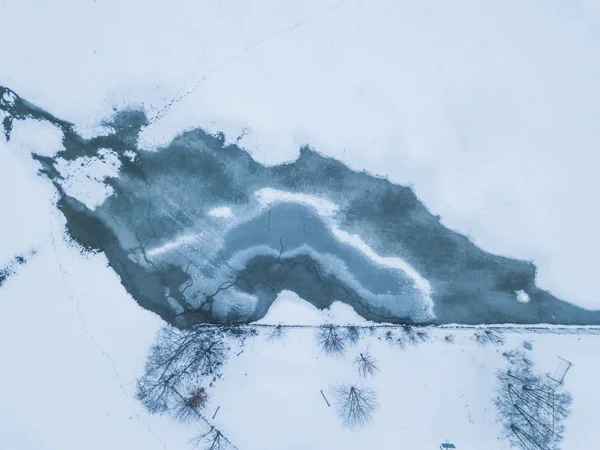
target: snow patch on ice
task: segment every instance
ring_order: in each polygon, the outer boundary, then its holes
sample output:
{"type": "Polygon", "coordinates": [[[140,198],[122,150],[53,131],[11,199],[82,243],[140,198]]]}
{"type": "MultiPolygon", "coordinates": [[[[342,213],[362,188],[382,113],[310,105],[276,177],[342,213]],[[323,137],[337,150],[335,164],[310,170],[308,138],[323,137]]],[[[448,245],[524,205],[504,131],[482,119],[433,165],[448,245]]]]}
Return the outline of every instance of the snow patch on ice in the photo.
{"type": "Polygon", "coordinates": [[[528,294],[523,290],[519,290],[515,292],[517,300],[518,301],[522,303],[528,303],[530,300],[530,298],[528,294]]]}
{"type": "Polygon", "coordinates": [[[103,149],[98,152],[99,157],[81,157],[72,161],[68,161],[60,158],[57,161],[57,168],[63,178],[60,183],[66,194],[78,200],[84,204],[90,209],[93,210],[102,204],[109,196],[113,194],[113,189],[105,183],[105,178],[118,176],[121,164],[116,154],[109,150],[103,149]]]}
{"type": "Polygon", "coordinates": [[[149,250],[145,253],[149,257],[156,257],[173,250],[188,246],[197,242],[201,234],[186,234],[166,243],[161,246],[149,250]]]}
{"type": "Polygon", "coordinates": [[[231,208],[226,206],[224,206],[220,207],[214,208],[208,211],[208,215],[212,217],[219,218],[232,218],[233,216],[233,212],[231,208]]]}
{"type": "Polygon", "coordinates": [[[271,188],[264,188],[255,192],[255,196],[262,205],[269,205],[280,202],[292,202],[299,203],[312,208],[323,217],[328,218],[333,218],[340,208],[335,204],[327,200],[309,194],[289,192],[271,188]]]}
{"type": "Polygon", "coordinates": [[[329,308],[323,311],[324,312],[328,323],[344,325],[364,325],[372,322],[366,320],[357,314],[355,310],[348,304],[338,301],[334,301],[329,308]]]}
{"type": "Polygon", "coordinates": [[[124,154],[130,161],[134,162],[137,156],[137,153],[133,151],[129,150],[128,150],[124,152],[124,154]]]}
{"type": "Polygon", "coordinates": [[[11,143],[12,143],[28,153],[35,153],[44,156],[51,157],[64,148],[62,143],[63,133],[59,128],[46,121],[41,121],[29,119],[27,120],[17,120],[13,122],[13,128],[11,132],[11,143]]]}
{"type": "Polygon", "coordinates": [[[8,106],[14,106],[15,100],[16,102],[16,97],[14,93],[8,91],[3,93],[0,99],[0,104],[8,106]]]}
{"type": "Polygon", "coordinates": [[[272,324],[301,325],[321,325],[327,323],[342,325],[362,325],[370,323],[358,315],[351,306],[339,301],[334,301],[328,309],[320,310],[310,303],[299,296],[293,291],[283,290],[279,294],[263,318],[255,322],[258,324],[272,324]]]}

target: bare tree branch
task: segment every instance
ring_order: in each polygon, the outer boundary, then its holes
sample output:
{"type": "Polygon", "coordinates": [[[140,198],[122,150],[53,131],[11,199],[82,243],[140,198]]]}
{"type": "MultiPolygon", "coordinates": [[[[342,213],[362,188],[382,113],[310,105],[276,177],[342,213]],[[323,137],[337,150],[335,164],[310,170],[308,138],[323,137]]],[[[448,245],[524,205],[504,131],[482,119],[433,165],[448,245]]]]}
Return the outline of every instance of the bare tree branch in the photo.
{"type": "Polygon", "coordinates": [[[286,330],[282,324],[277,324],[272,330],[267,339],[270,342],[282,339],[284,337],[286,330]]]}
{"type": "Polygon", "coordinates": [[[369,377],[374,375],[379,370],[377,364],[377,360],[367,351],[363,352],[354,360],[354,365],[360,376],[365,377],[369,377]]]}
{"type": "Polygon", "coordinates": [[[224,437],[221,432],[214,427],[211,427],[209,431],[201,434],[194,438],[190,442],[194,448],[200,448],[201,445],[204,450],[225,450],[228,444],[228,442],[224,437]]]}
{"type": "Polygon", "coordinates": [[[345,385],[338,387],[335,391],[335,395],[337,410],[343,424],[350,428],[357,428],[365,426],[370,422],[373,412],[378,408],[377,394],[372,390],[351,385],[345,385]]]}
{"type": "Polygon", "coordinates": [[[351,325],[346,327],[346,334],[348,342],[352,344],[356,344],[360,338],[360,331],[361,331],[359,327],[355,325],[351,325]]]}
{"type": "Polygon", "coordinates": [[[345,337],[340,328],[331,324],[325,324],[320,326],[317,332],[317,342],[325,353],[331,355],[343,355],[346,346],[345,341],[345,337]]]}
{"type": "Polygon", "coordinates": [[[483,345],[493,344],[497,345],[501,345],[505,342],[500,332],[488,329],[485,329],[474,333],[473,338],[478,344],[483,345]]]}

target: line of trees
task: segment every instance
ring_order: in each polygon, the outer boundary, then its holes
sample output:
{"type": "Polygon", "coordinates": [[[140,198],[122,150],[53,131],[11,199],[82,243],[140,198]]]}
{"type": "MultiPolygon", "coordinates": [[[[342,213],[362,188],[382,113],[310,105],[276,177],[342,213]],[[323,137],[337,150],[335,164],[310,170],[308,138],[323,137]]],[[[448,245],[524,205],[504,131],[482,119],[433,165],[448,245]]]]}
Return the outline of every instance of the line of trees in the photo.
{"type": "Polygon", "coordinates": [[[499,418],[504,430],[505,437],[509,440],[512,447],[524,450],[558,450],[564,431],[564,420],[570,414],[571,395],[565,391],[564,386],[546,377],[541,376],[535,373],[533,364],[520,350],[504,353],[508,361],[508,367],[497,374],[497,396],[495,401],[499,418]]]}
{"type": "Polygon", "coordinates": [[[353,364],[358,373],[362,377],[367,378],[373,376],[379,369],[377,360],[367,351],[360,353],[358,357],[355,359],[353,364]]]}
{"type": "MultiPolygon", "coordinates": [[[[168,414],[182,422],[204,422],[203,429],[191,443],[209,450],[222,450],[236,447],[203,415],[209,396],[209,388],[222,374],[222,368],[229,356],[231,339],[237,339],[242,346],[247,338],[258,334],[257,327],[238,325],[210,326],[199,324],[182,330],[167,326],[161,329],[147,359],[144,375],[137,380],[136,396],[151,413],[168,414]]],[[[508,369],[498,373],[498,395],[496,402],[503,425],[512,445],[523,450],[556,450],[564,429],[561,421],[567,416],[570,396],[558,387],[549,387],[541,377],[534,374],[530,362],[520,353],[505,353],[510,364],[508,369]]],[[[358,384],[345,384],[334,388],[334,404],[344,426],[356,428],[367,425],[378,407],[377,392],[358,384]]],[[[343,355],[349,346],[358,343],[363,333],[379,334],[375,327],[325,324],[316,328],[317,343],[327,355],[343,355]]],[[[379,338],[402,347],[424,343],[430,336],[427,329],[407,325],[383,331],[379,338]]],[[[378,362],[367,349],[353,359],[353,367],[361,378],[370,378],[379,371],[378,362]]],[[[479,344],[503,344],[502,336],[492,331],[484,330],[473,335],[479,344]]],[[[287,328],[284,324],[273,326],[267,337],[269,341],[283,339],[287,328]]],[[[452,343],[452,335],[447,335],[445,341],[452,343]]]]}

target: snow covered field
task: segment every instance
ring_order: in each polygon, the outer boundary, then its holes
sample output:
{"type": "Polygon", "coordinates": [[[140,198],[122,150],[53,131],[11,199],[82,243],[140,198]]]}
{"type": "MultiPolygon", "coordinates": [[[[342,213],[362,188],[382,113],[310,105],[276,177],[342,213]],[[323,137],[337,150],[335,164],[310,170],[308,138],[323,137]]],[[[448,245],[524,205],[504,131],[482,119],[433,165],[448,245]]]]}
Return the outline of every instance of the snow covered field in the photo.
{"type": "Polygon", "coordinates": [[[479,346],[472,340],[473,330],[454,330],[455,342],[449,345],[443,339],[449,332],[440,330],[433,331],[429,342],[403,350],[376,338],[364,338],[354,347],[350,347],[343,358],[328,357],[319,352],[312,329],[290,329],[282,341],[266,342],[264,338],[249,342],[240,357],[234,356],[226,370],[227,378],[216,386],[210,406],[221,406],[215,422],[231,439],[245,449],[397,449],[401,448],[437,450],[440,443],[450,441],[460,449],[509,449],[507,442],[497,438],[502,434],[493,403],[496,371],[507,363],[501,352],[521,347],[525,339],[533,344],[533,351],[528,353],[543,373],[554,372],[562,355],[575,364],[564,380],[574,397],[573,410],[561,449],[580,450],[598,437],[598,432],[589,426],[600,398],[600,392],[595,388],[596,364],[592,356],[600,342],[599,335],[565,336],[531,333],[506,333],[504,346],[479,346]],[[378,392],[380,408],[374,413],[372,422],[363,429],[350,431],[342,426],[333,406],[328,408],[320,393],[322,389],[331,402],[336,384],[357,382],[378,392]],[[366,347],[379,362],[380,371],[371,379],[361,380],[351,363],[366,347]]]}

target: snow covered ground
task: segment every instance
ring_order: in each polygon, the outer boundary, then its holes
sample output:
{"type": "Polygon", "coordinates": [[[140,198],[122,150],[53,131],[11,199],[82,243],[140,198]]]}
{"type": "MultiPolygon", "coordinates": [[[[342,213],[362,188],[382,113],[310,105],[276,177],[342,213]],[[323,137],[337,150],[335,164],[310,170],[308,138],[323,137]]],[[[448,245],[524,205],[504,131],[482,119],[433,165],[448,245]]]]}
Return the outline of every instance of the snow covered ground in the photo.
{"type": "Polygon", "coordinates": [[[296,157],[300,146],[306,143],[351,165],[414,186],[417,194],[445,225],[467,234],[485,250],[534,261],[539,268],[540,285],[560,297],[585,307],[600,308],[595,283],[595,256],[600,250],[600,213],[593,207],[600,182],[596,174],[600,136],[600,58],[596,57],[600,39],[600,9],[597,1],[548,2],[412,1],[309,0],[304,2],[179,0],[149,3],[139,0],[70,1],[8,0],[0,5],[3,27],[1,84],[11,87],[25,98],[74,123],[87,135],[95,133],[114,107],[143,106],[154,120],[143,136],[148,147],[163,143],[186,128],[198,126],[214,131],[224,131],[229,141],[238,139],[260,161],[275,163],[296,157]]]}
{"type": "Polygon", "coordinates": [[[456,330],[451,332],[456,338],[452,345],[444,341],[448,330],[433,330],[430,341],[403,350],[375,337],[364,338],[341,358],[329,357],[319,352],[312,329],[290,329],[281,341],[268,341],[264,336],[248,342],[243,353],[233,358],[226,369],[226,379],[216,385],[210,407],[220,406],[216,421],[221,429],[245,449],[398,449],[438,449],[440,443],[448,441],[465,450],[490,449],[509,449],[507,442],[497,438],[502,434],[493,403],[496,370],[507,363],[501,352],[521,347],[525,340],[532,343],[534,349],[528,353],[542,373],[553,373],[558,365],[558,355],[568,359],[575,364],[564,379],[574,398],[573,411],[561,449],[580,450],[600,436],[589,424],[600,398],[600,392],[594,387],[597,370],[593,355],[600,342],[600,335],[557,335],[529,332],[504,334],[504,346],[480,346],[472,340],[473,330],[456,330]],[[320,393],[322,389],[331,402],[336,384],[357,382],[378,392],[380,406],[369,425],[362,430],[348,430],[342,426],[333,406],[328,408],[320,393]],[[354,358],[367,349],[379,362],[380,371],[371,380],[360,380],[352,364],[354,358]]]}

